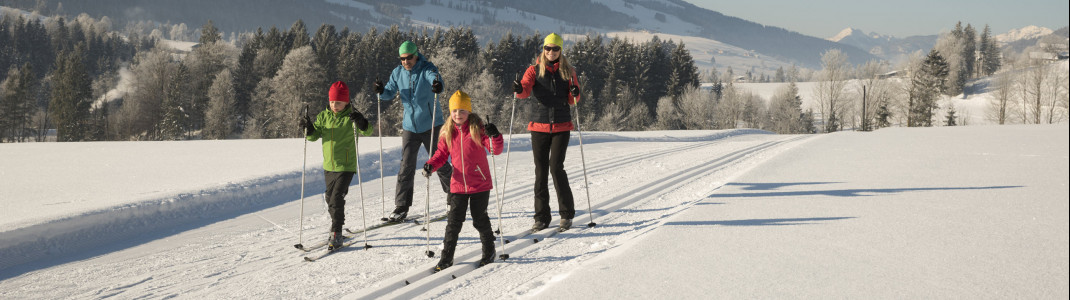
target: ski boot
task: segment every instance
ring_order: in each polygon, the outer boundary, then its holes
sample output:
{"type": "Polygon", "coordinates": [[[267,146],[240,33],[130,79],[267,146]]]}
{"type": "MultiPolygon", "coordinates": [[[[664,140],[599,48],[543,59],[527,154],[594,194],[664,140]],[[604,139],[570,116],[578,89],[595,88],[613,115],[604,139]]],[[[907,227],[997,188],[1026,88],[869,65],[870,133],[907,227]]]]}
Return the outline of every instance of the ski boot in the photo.
{"type": "Polygon", "coordinates": [[[572,220],[570,219],[561,219],[560,222],[560,226],[558,230],[560,232],[566,231],[567,230],[571,228],[572,224],[572,220]]]}
{"type": "Polygon", "coordinates": [[[332,232],[329,237],[328,251],[332,251],[343,247],[344,237],[341,232],[332,232]]]}
{"type": "Polygon", "coordinates": [[[548,224],[544,222],[538,221],[536,221],[531,228],[532,232],[535,232],[540,231],[548,227],[548,224]]]}

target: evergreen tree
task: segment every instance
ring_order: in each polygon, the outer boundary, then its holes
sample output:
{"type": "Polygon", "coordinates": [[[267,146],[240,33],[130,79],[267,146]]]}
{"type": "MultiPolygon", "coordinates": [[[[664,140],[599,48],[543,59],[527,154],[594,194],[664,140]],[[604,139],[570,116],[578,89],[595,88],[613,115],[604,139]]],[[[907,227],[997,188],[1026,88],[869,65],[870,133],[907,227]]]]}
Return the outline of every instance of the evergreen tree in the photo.
{"type": "Polygon", "coordinates": [[[956,121],[956,117],[955,114],[956,114],[954,106],[950,106],[947,112],[947,114],[945,120],[945,125],[948,126],[955,126],[957,125],[956,121]]]}
{"type": "Polygon", "coordinates": [[[235,93],[234,98],[236,114],[239,121],[239,131],[241,131],[245,120],[248,120],[250,115],[249,104],[256,84],[260,81],[260,77],[254,64],[264,36],[262,31],[258,28],[253,38],[244,44],[238,58],[237,65],[232,75],[235,83],[235,93]]]}
{"type": "Polygon", "coordinates": [[[328,87],[334,80],[341,80],[351,84],[351,82],[343,80],[338,71],[338,64],[343,38],[337,34],[334,26],[329,24],[322,24],[317,30],[311,44],[316,55],[317,62],[324,68],[326,81],[321,84],[328,87]]]}
{"type": "Polygon", "coordinates": [[[963,40],[964,44],[962,56],[963,56],[964,66],[965,71],[964,75],[968,78],[973,77],[976,71],[975,63],[976,65],[977,37],[977,31],[969,24],[963,29],[963,40]]]}
{"type": "Polygon", "coordinates": [[[54,124],[57,130],[57,141],[82,141],[88,138],[89,109],[91,102],[91,83],[83,61],[84,46],[80,45],[71,51],[61,51],[52,74],[53,80],[51,99],[49,106],[54,124]]]}
{"type": "Polygon", "coordinates": [[[310,45],[311,41],[307,29],[302,19],[298,19],[291,27],[285,36],[285,41],[289,43],[284,44],[286,47],[284,53],[288,53],[290,50],[310,45]]]}
{"type": "Polygon", "coordinates": [[[199,39],[199,44],[203,45],[216,42],[222,40],[222,33],[219,32],[218,28],[216,28],[211,20],[209,20],[201,27],[201,35],[199,39]]]}
{"type": "Polygon", "coordinates": [[[671,68],[672,74],[668,81],[668,87],[669,95],[675,99],[688,90],[699,87],[699,77],[698,72],[690,53],[682,42],[672,50],[671,57],[671,68]]]}
{"type": "Polygon", "coordinates": [[[991,31],[988,25],[986,24],[981,36],[980,41],[979,49],[981,57],[979,70],[982,75],[986,76],[994,74],[1001,67],[1001,58],[998,43],[991,35],[991,31]]]}
{"type": "Polygon", "coordinates": [[[943,92],[949,71],[948,63],[943,58],[937,50],[933,49],[930,52],[913,73],[909,93],[908,112],[908,127],[925,127],[932,126],[933,116],[934,109],[938,106],[938,98],[943,92]]]}
{"type": "Polygon", "coordinates": [[[190,129],[190,112],[192,109],[193,103],[189,85],[190,73],[189,68],[179,63],[176,71],[167,83],[167,86],[163,96],[162,107],[163,114],[159,126],[162,140],[179,140],[187,138],[187,133],[190,129]]]}
{"type": "Polygon", "coordinates": [[[35,108],[35,95],[37,87],[37,80],[30,63],[24,63],[21,68],[11,68],[7,73],[6,79],[0,84],[0,143],[6,138],[8,141],[21,142],[30,135],[29,128],[31,115],[35,108]]]}
{"type": "Polygon", "coordinates": [[[774,82],[786,82],[787,78],[786,79],[786,75],[782,66],[778,66],[778,67],[774,76],[773,81],[774,82]]]}

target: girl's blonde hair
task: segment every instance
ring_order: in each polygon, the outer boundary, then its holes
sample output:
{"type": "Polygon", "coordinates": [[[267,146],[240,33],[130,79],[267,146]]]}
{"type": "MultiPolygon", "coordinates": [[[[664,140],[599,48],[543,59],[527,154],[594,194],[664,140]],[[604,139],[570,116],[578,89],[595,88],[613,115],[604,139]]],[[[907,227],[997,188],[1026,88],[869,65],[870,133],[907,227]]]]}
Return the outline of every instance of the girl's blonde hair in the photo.
{"type": "MultiPolygon", "coordinates": [[[[571,81],[573,70],[564,53],[563,47],[559,56],[559,74],[563,79],[567,81],[571,81]]],[[[547,67],[548,63],[549,63],[545,56],[545,51],[541,49],[537,55],[536,54],[535,62],[538,66],[538,76],[544,78],[547,67]]]]}
{"type": "MultiPolygon", "coordinates": [[[[468,130],[473,141],[477,146],[482,147],[483,125],[482,119],[475,113],[470,112],[468,118],[468,130]]],[[[447,143],[447,147],[452,147],[452,140],[457,131],[456,127],[457,125],[453,120],[453,118],[447,118],[440,133],[440,139],[444,139],[447,143]]]]}

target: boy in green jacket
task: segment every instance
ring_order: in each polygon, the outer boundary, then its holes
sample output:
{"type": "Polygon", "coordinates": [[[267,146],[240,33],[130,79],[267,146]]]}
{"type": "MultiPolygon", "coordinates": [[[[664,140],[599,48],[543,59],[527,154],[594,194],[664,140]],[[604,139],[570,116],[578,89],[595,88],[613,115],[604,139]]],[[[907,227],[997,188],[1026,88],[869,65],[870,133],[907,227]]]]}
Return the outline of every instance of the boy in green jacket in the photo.
{"type": "Polygon", "coordinates": [[[345,82],[337,81],[330,86],[328,107],[317,115],[315,122],[311,121],[307,115],[302,117],[299,124],[305,129],[307,141],[313,141],[322,138],[323,162],[326,189],[325,196],[332,222],[328,250],[336,249],[342,247],[343,237],[341,232],[344,224],[344,213],[345,197],[357,169],[356,160],[356,133],[359,129],[360,135],[369,136],[373,132],[367,119],[350,105],[349,92],[345,82]]]}

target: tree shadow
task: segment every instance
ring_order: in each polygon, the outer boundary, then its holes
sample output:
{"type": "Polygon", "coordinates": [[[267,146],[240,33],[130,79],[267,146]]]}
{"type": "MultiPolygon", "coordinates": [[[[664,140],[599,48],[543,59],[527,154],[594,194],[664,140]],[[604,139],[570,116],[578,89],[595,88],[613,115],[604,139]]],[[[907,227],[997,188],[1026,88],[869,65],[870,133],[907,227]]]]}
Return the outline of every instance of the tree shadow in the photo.
{"type": "Polygon", "coordinates": [[[781,226],[804,225],[815,224],[826,221],[832,221],[849,219],[853,219],[856,217],[823,217],[819,218],[793,218],[771,219],[756,219],[734,220],[706,221],[693,221],[671,222],[664,223],[667,226],[781,226]]]}
{"type": "MultiPolygon", "coordinates": [[[[968,190],[989,190],[1015,188],[1020,188],[1024,186],[981,186],[979,187],[936,187],[914,188],[890,188],[856,189],[822,190],[800,191],[770,192],[746,193],[716,193],[709,196],[709,198],[763,197],[802,196],[810,196],[819,195],[841,197],[860,197],[873,196],[879,194],[894,194],[907,192],[924,191],[945,191],[968,190]]],[[[836,182],[802,182],[798,183],[729,183],[725,185],[747,186],[743,190],[771,190],[787,186],[805,185],[828,184],[836,182]]]]}

